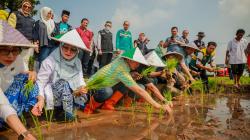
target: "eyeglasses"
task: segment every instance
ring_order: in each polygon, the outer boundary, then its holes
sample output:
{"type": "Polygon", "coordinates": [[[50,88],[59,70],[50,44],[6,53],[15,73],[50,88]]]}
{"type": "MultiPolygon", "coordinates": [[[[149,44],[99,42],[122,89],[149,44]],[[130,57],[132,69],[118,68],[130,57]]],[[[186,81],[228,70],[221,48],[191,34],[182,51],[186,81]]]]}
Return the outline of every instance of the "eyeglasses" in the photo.
{"type": "Polygon", "coordinates": [[[23,5],[23,8],[26,9],[26,8],[30,10],[31,8],[32,10],[32,7],[27,5],[23,5]]]}
{"type": "Polygon", "coordinates": [[[0,55],[9,56],[10,54],[10,53],[15,56],[19,55],[22,51],[21,48],[14,48],[10,49],[0,49],[0,55]]]}
{"type": "Polygon", "coordinates": [[[75,53],[79,50],[77,48],[73,48],[65,46],[62,46],[63,51],[69,51],[73,53],[75,53]]]}

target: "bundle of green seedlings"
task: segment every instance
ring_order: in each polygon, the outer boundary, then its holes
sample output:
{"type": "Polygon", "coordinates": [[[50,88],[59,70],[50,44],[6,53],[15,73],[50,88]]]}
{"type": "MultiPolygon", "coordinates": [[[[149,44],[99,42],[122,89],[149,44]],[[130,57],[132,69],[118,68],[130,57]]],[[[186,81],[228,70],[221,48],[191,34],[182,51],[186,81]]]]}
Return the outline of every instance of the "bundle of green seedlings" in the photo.
{"type": "Polygon", "coordinates": [[[97,77],[96,77],[93,79],[94,78],[87,80],[86,84],[86,88],[89,90],[96,90],[101,89],[106,87],[110,87],[113,85],[109,85],[111,84],[105,80],[107,77],[101,76],[97,77]]]}
{"type": "MultiPolygon", "coordinates": [[[[163,95],[165,99],[166,102],[167,100],[167,103],[172,103],[172,95],[170,91],[164,90],[163,93],[163,95]]],[[[164,111],[161,107],[159,114],[159,119],[162,120],[165,112],[164,111]]]]}
{"type": "Polygon", "coordinates": [[[156,71],[156,67],[151,66],[147,68],[142,71],[141,74],[143,77],[145,76],[149,76],[147,75],[149,74],[156,71]]]}
{"type": "Polygon", "coordinates": [[[32,80],[28,80],[26,84],[24,86],[23,92],[26,97],[28,98],[29,94],[33,89],[34,88],[34,84],[32,80]]]}
{"type": "Polygon", "coordinates": [[[172,59],[167,59],[165,63],[166,63],[166,65],[165,69],[169,70],[172,74],[175,70],[175,69],[177,66],[179,62],[178,61],[176,58],[170,58],[172,59]]]}

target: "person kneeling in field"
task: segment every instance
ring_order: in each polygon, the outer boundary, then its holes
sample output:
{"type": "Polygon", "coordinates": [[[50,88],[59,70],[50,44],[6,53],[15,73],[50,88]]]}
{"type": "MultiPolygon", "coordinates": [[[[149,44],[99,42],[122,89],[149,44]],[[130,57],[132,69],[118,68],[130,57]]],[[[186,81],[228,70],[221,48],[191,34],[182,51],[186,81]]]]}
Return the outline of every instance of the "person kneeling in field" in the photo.
{"type": "Polygon", "coordinates": [[[181,53],[173,52],[169,52],[164,56],[164,60],[165,58],[167,64],[166,68],[162,68],[155,72],[152,72],[149,76],[153,78],[163,79],[167,85],[166,86],[167,90],[175,94],[179,94],[182,93],[182,90],[185,89],[188,83],[188,81],[183,75],[183,74],[178,71],[177,72],[177,67],[182,60],[183,62],[183,55],[179,54],[181,53]]]}
{"type": "Polygon", "coordinates": [[[91,95],[89,103],[86,106],[84,110],[85,113],[90,114],[92,113],[98,108],[102,105],[106,107],[106,108],[109,106],[113,106],[120,100],[123,95],[124,94],[119,91],[115,91],[113,94],[113,90],[111,87],[121,82],[122,83],[128,88],[135,93],[139,95],[143,98],[154,107],[158,109],[162,109],[170,114],[172,114],[172,110],[169,105],[166,104],[162,105],[153,100],[149,94],[134,81],[130,74],[130,71],[133,70],[137,69],[140,64],[148,65],[148,64],[144,57],[138,48],[132,48],[132,49],[126,52],[125,52],[111,63],[110,64],[105,66],[92,76],[87,83],[87,84],[92,83],[98,79],[101,81],[100,86],[98,91],[92,95],[91,95]]]}
{"type": "Polygon", "coordinates": [[[45,97],[46,103],[46,110],[53,110],[55,106],[56,111],[64,110],[60,112],[65,112],[66,120],[71,121],[75,119],[74,109],[74,105],[76,98],[80,98],[83,104],[86,97],[87,90],[85,87],[85,83],[83,77],[81,62],[78,57],[79,49],[84,49],[82,50],[88,51],[88,50],[79,35],[76,30],[72,30],[61,36],[62,35],[51,38],[61,43],[60,47],[55,50],[51,55],[42,62],[41,67],[38,73],[37,81],[40,90],[40,94],[45,97]]]}
{"type": "Polygon", "coordinates": [[[192,70],[200,73],[200,77],[203,83],[204,87],[204,91],[207,93],[209,93],[208,81],[208,77],[206,73],[206,71],[213,72],[215,72],[215,68],[216,66],[214,62],[215,58],[215,50],[217,46],[218,45],[214,42],[209,42],[207,46],[207,48],[203,48],[199,53],[198,50],[192,58],[191,62],[189,64],[189,68],[192,70]],[[211,67],[205,66],[208,64],[210,64],[211,67]]]}
{"type": "Polygon", "coordinates": [[[0,33],[1,37],[0,38],[0,118],[4,120],[19,136],[20,139],[33,140],[35,139],[27,130],[23,125],[17,116],[21,116],[25,112],[31,111],[34,116],[40,116],[43,102],[42,98],[38,94],[38,88],[37,84],[33,84],[36,78],[36,73],[28,70],[23,59],[20,55],[22,48],[31,48],[35,46],[30,43],[22,34],[15,29],[10,26],[7,22],[0,20],[0,33]],[[34,86],[27,89],[27,83],[34,86]]]}

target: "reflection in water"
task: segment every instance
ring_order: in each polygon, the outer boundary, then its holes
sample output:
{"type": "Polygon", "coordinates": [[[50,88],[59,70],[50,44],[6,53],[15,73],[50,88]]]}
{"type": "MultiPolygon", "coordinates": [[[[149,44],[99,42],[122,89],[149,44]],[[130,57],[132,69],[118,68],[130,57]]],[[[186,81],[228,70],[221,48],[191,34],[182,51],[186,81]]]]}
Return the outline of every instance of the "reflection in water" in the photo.
{"type": "MultiPolygon", "coordinates": [[[[194,96],[180,96],[177,101],[174,101],[174,117],[167,116],[161,120],[159,117],[159,112],[154,112],[152,115],[152,120],[150,125],[148,125],[146,112],[143,105],[137,105],[135,110],[121,109],[120,111],[110,112],[101,111],[99,114],[87,116],[80,114],[81,122],[77,127],[71,124],[60,124],[54,125],[50,132],[44,135],[45,140],[151,140],[166,140],[189,139],[239,139],[246,140],[250,139],[250,96],[248,95],[243,96],[237,95],[214,95],[194,96]],[[58,126],[65,125],[64,129],[59,130],[58,126]],[[130,125],[132,121],[133,125],[130,125]]],[[[4,135],[10,139],[11,139],[9,135],[4,135]]]]}

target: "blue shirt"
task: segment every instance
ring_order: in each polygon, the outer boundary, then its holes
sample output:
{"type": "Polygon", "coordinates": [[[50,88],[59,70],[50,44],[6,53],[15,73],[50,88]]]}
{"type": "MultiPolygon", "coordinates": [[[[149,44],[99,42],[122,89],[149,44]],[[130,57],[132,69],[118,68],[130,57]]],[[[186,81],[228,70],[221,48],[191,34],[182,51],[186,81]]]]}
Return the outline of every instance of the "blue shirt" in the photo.
{"type": "Polygon", "coordinates": [[[69,28],[67,23],[65,23],[61,22],[59,26],[60,34],[63,34],[67,32],[69,28]]]}
{"type": "MultiPolygon", "coordinates": [[[[180,44],[174,43],[170,43],[167,47],[167,52],[177,52],[183,55],[184,57],[185,53],[184,48],[179,45],[180,44]]],[[[177,36],[174,38],[178,41],[184,42],[182,38],[182,37],[177,36]]],[[[170,41],[171,39],[171,37],[168,37],[166,40],[166,42],[170,41]]]]}

